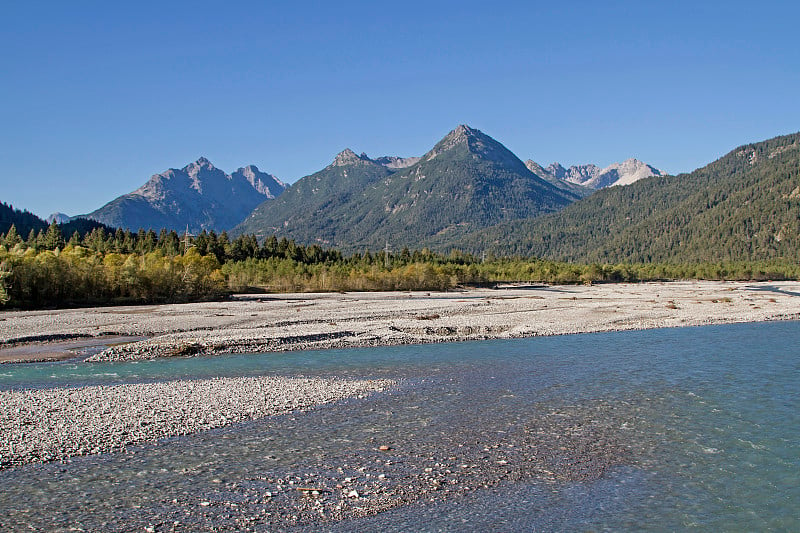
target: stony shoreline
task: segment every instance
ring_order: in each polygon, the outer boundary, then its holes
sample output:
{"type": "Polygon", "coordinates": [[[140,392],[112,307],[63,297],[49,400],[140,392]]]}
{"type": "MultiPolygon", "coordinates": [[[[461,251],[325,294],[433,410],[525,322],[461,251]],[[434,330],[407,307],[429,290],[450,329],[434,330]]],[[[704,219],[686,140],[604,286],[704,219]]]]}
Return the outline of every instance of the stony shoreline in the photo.
{"type": "Polygon", "coordinates": [[[54,339],[128,335],[147,336],[147,340],[111,347],[89,358],[94,361],[148,359],[160,357],[379,346],[490,339],[777,320],[800,319],[800,282],[734,282],[688,281],[676,282],[582,286],[537,286],[525,288],[477,289],[436,293],[353,293],[242,295],[225,302],[133,307],[117,307],[26,312],[7,312],[0,315],[0,356],[4,346],[37,344],[44,334],[54,339]]]}
{"type": "Polygon", "coordinates": [[[386,389],[393,384],[387,380],[353,380],[263,376],[196,380],[182,380],[153,383],[12,391],[0,391],[0,469],[24,464],[66,459],[73,456],[119,451],[129,445],[221,427],[246,420],[308,410],[314,406],[386,389]]]}

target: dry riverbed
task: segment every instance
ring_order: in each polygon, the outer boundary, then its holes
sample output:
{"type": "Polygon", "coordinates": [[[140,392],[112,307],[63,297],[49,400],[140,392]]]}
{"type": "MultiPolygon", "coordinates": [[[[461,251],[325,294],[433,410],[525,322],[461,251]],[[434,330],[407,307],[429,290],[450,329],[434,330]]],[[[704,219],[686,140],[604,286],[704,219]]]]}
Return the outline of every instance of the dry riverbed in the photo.
{"type": "Polygon", "coordinates": [[[375,346],[547,335],[791,319],[800,319],[800,282],[689,282],[521,287],[425,293],[416,292],[300,294],[239,296],[229,301],[176,305],[116,307],[27,312],[7,312],[0,315],[0,360],[15,361],[9,354],[11,347],[42,345],[78,338],[111,335],[145,336],[149,339],[113,346],[93,356],[89,360],[127,360],[190,355],[375,346]]]}

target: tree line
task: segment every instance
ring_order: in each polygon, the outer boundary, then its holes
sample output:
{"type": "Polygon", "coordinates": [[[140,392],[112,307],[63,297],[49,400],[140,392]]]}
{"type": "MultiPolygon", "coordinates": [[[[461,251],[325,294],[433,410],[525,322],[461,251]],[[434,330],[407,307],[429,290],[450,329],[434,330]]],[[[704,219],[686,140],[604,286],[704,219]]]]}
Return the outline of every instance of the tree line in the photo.
{"type": "Polygon", "coordinates": [[[235,292],[257,291],[278,292],[378,290],[446,290],[461,286],[494,284],[500,282],[561,283],[635,282],[639,281],[685,279],[749,280],[754,279],[798,279],[800,268],[796,263],[774,260],[763,262],[636,263],[570,263],[527,257],[479,256],[454,250],[446,254],[423,250],[365,250],[347,255],[335,249],[299,244],[290,239],[271,236],[261,244],[253,234],[231,238],[224,232],[203,231],[197,236],[181,235],[171,230],[107,231],[103,226],[65,236],[57,223],[30,233],[23,239],[13,225],[0,236],[0,302],[7,308],[35,308],[82,305],[183,302],[222,298],[235,292]]]}

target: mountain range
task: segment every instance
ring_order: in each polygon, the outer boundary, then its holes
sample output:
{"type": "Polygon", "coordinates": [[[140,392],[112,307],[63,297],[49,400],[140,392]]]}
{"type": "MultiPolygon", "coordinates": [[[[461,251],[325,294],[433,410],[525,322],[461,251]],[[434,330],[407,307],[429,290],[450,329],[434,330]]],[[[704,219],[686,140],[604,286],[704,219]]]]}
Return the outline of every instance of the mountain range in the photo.
{"type": "Polygon", "coordinates": [[[630,158],[621,163],[615,163],[605,168],[601,168],[593,164],[576,165],[566,168],[556,162],[544,167],[531,160],[526,161],[526,165],[533,172],[544,179],[560,180],[579,185],[594,190],[617,185],[628,185],[644,178],[664,175],[663,172],[634,158],[630,158]]]}
{"type": "MultiPolygon", "coordinates": [[[[155,175],[136,191],[118,198],[87,216],[117,227],[189,230],[232,229],[233,234],[279,235],[307,244],[321,244],[349,251],[409,246],[447,252],[454,248],[477,253],[487,251],[502,255],[520,255],[581,262],[693,262],[800,258],[800,134],[786,135],[740,147],[692,173],[669,176],[635,158],[603,168],[590,164],[565,168],[557,163],[543,167],[530,159],[524,163],[496,140],[476,129],[459,125],[421,157],[382,156],[374,159],[345,148],[327,167],[288,185],[250,165],[228,175],[203,158],[183,168],[155,175]]],[[[0,225],[38,230],[47,225],[36,217],[4,205],[0,212],[0,225]]]]}
{"type": "Polygon", "coordinates": [[[119,197],[96,210],[80,217],[95,220],[110,226],[135,230],[143,228],[184,230],[187,226],[192,233],[203,230],[227,230],[239,223],[261,202],[279,196],[288,186],[277,178],[261,171],[254,164],[240,168],[230,175],[217,168],[207,158],[201,157],[197,161],[179,169],[171,169],[153,176],[137,190],[119,197]]]}
{"type": "Polygon", "coordinates": [[[386,165],[387,157],[374,160],[346,149],[325,169],[300,179],[276,200],[262,203],[232,234],[253,233],[262,238],[275,233],[306,243],[316,243],[348,249],[364,247],[382,247],[387,243],[397,246],[414,246],[424,238],[445,234],[453,237],[504,221],[530,217],[560,209],[581,197],[566,184],[558,186],[535,175],[511,152],[500,143],[477,129],[461,125],[449,133],[421,158],[404,160],[402,165],[386,165]]]}
{"type": "MultiPolygon", "coordinates": [[[[290,185],[250,164],[228,175],[203,157],[181,169],[171,169],[153,176],[136,190],[115,199],[95,211],[77,217],[88,218],[115,227],[136,230],[140,228],[188,230],[194,233],[203,230],[250,232],[262,236],[277,232],[304,242],[343,246],[375,246],[381,241],[400,241],[412,245],[419,239],[442,231],[457,235],[492,224],[554,211],[605,186],[631,182],[661,172],[634,159],[602,169],[593,164],[571,166],[568,170],[556,163],[544,168],[529,159],[525,164],[496,140],[469,126],[459,126],[423,157],[382,156],[373,159],[346,149],[327,167],[290,185]],[[280,202],[271,202],[286,190],[291,192],[280,202]],[[434,162],[436,155],[447,152],[434,162]]],[[[72,218],[56,212],[47,219],[63,223],[72,218]]]]}

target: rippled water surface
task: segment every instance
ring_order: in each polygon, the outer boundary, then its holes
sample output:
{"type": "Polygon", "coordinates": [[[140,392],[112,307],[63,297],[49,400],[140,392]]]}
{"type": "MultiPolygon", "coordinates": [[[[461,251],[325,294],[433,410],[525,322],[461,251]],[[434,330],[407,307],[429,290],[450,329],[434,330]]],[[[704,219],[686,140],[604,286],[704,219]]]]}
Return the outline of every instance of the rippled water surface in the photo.
{"type": "Polygon", "coordinates": [[[127,453],[78,458],[67,464],[34,465],[0,472],[0,524],[11,529],[138,529],[153,524],[187,524],[186,528],[235,527],[230,520],[252,492],[265,489],[258,482],[276,472],[299,472],[336,467],[382,442],[435,454],[437,449],[454,450],[471,439],[498,439],[553,413],[570,413],[584,421],[599,417],[630,450],[629,457],[600,477],[576,481],[533,478],[502,483],[431,502],[424,498],[370,517],[306,526],[310,530],[612,530],[799,531],[800,519],[800,322],[782,322],[449,344],[179,359],[133,363],[4,365],[0,368],[0,388],[126,383],[181,378],[273,374],[397,378],[400,386],[389,392],[318,408],[308,414],[253,421],[214,431],[133,448],[127,453]],[[212,505],[207,516],[189,516],[179,503],[198,499],[225,503],[226,511],[212,505]]]}

